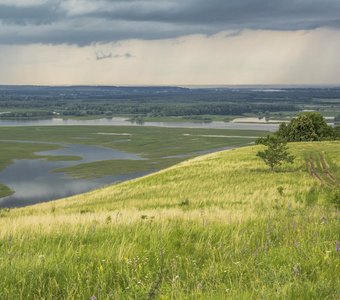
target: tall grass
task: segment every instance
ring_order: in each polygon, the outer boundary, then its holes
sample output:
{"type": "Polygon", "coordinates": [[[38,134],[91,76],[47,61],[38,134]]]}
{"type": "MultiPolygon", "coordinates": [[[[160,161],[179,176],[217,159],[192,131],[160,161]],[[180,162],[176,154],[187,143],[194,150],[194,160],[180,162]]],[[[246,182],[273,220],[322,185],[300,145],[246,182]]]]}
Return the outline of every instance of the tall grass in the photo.
{"type": "Polygon", "coordinates": [[[309,144],[292,144],[291,149],[298,158],[293,166],[286,166],[278,173],[269,172],[255,155],[257,146],[214,154],[192,160],[150,176],[67,199],[26,208],[2,211],[0,215],[0,271],[2,275],[0,283],[0,296],[5,299],[89,299],[93,296],[99,299],[340,299],[340,254],[337,244],[340,239],[339,211],[337,207],[327,202],[330,189],[309,174],[305,159],[310,150],[324,152],[333,173],[338,175],[340,143],[315,143],[309,144]]]}

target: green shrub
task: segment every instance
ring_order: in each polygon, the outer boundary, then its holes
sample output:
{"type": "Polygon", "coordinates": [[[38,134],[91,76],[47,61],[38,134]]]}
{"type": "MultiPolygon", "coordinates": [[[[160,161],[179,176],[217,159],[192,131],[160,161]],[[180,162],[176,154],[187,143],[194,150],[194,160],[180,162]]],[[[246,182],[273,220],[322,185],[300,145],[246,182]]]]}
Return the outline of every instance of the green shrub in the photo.
{"type": "Polygon", "coordinates": [[[283,123],[281,124],[278,132],[277,133],[278,136],[290,142],[310,141],[333,140],[337,138],[336,130],[327,124],[324,118],[320,113],[316,112],[306,112],[297,115],[289,124],[283,123]]]}
{"type": "Polygon", "coordinates": [[[283,196],[284,194],[284,188],[281,186],[280,185],[277,189],[278,192],[280,196],[283,196]]]}

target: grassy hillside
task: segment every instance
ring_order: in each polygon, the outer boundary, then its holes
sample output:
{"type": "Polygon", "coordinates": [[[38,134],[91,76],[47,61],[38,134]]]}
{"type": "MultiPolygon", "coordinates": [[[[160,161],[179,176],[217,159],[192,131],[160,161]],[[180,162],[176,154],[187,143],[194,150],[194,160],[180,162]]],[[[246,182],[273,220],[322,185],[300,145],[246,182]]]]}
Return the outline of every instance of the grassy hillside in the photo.
{"type": "Polygon", "coordinates": [[[1,210],[0,215],[0,271],[3,275],[0,284],[0,297],[4,299],[90,299],[92,295],[100,299],[340,299],[340,253],[337,249],[337,243],[340,239],[339,211],[336,205],[330,203],[340,185],[340,142],[325,142],[321,143],[298,143],[289,145],[297,158],[294,164],[285,166],[277,173],[269,172],[265,166],[255,155],[258,147],[250,147],[227,151],[196,158],[155,174],[139,179],[67,199],[15,210],[1,210]]]}

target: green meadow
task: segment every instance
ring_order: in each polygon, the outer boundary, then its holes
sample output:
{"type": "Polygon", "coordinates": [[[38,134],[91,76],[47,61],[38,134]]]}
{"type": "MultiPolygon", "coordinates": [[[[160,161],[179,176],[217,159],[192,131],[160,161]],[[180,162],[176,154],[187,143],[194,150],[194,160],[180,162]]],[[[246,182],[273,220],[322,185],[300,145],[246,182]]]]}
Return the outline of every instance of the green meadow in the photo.
{"type": "MultiPolygon", "coordinates": [[[[255,154],[262,146],[252,146],[210,154],[188,160],[154,174],[66,199],[18,209],[4,209],[0,211],[0,293],[2,299],[114,299],[340,299],[340,259],[339,244],[340,238],[339,205],[340,169],[340,142],[289,143],[290,150],[296,157],[294,164],[282,166],[278,172],[271,172],[255,154]]],[[[164,140],[164,148],[146,150],[151,144],[139,145],[155,157],[180,153],[179,148],[172,152],[166,149],[168,141],[164,140]]],[[[62,139],[71,139],[72,133],[67,133],[62,139]]],[[[196,150],[198,146],[192,141],[191,150],[196,150]]],[[[144,136],[145,142],[152,137],[144,136]]]]}

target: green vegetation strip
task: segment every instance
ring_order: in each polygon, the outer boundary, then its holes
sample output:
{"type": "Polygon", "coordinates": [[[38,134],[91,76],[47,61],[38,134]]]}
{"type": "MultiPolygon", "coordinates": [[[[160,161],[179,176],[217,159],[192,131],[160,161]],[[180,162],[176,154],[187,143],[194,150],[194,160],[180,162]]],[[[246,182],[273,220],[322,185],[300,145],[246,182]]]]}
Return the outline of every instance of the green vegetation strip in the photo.
{"type": "Polygon", "coordinates": [[[12,195],[14,193],[11,189],[6,186],[2,184],[0,184],[0,197],[4,197],[12,195]]]}
{"type": "Polygon", "coordinates": [[[135,160],[113,160],[99,161],[90,163],[86,163],[70,167],[63,168],[57,169],[53,172],[59,172],[65,173],[75,178],[99,178],[105,176],[110,176],[133,173],[153,171],[159,170],[174,164],[184,159],[178,159],[174,158],[174,159],[143,160],[133,161],[135,160]]]}
{"type": "Polygon", "coordinates": [[[53,156],[47,155],[49,156],[40,156],[40,158],[46,159],[48,161],[77,161],[82,160],[82,157],[78,156],[53,156]]]}

